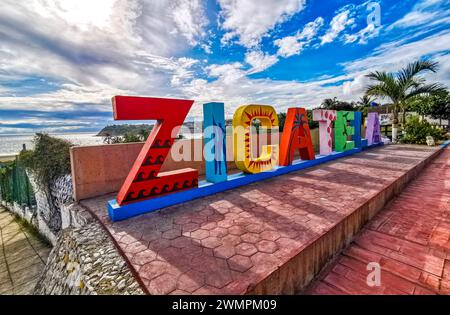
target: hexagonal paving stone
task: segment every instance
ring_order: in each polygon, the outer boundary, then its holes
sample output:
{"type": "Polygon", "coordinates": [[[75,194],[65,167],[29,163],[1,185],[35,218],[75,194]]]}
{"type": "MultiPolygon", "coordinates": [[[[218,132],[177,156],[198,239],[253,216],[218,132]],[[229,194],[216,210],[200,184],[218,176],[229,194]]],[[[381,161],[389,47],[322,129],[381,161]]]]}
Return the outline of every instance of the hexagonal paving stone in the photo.
{"type": "Polygon", "coordinates": [[[246,232],[246,231],[243,227],[239,226],[233,226],[229,228],[228,229],[229,233],[233,235],[239,236],[245,234],[246,232]]]}
{"type": "Polygon", "coordinates": [[[242,242],[241,238],[239,236],[233,235],[226,235],[226,236],[221,238],[223,244],[230,244],[234,246],[242,242]]]}
{"type": "Polygon", "coordinates": [[[224,244],[214,249],[214,255],[215,257],[224,258],[228,258],[234,255],[235,253],[235,249],[233,245],[229,244],[224,244]]]}
{"type": "Polygon", "coordinates": [[[167,231],[162,234],[162,238],[164,238],[170,240],[174,239],[180,236],[181,236],[181,231],[178,229],[173,229],[173,228],[167,231]]]}
{"type": "Polygon", "coordinates": [[[145,250],[147,251],[140,252],[134,255],[131,261],[134,264],[141,265],[141,266],[152,261],[156,258],[156,253],[150,250],[145,250]]]}
{"type": "Polygon", "coordinates": [[[178,256],[179,258],[181,254],[181,250],[180,249],[175,247],[170,246],[166,248],[164,248],[162,249],[157,252],[157,256],[160,260],[172,262],[178,260],[178,256]]]}
{"type": "Polygon", "coordinates": [[[251,243],[254,244],[261,240],[259,234],[253,233],[246,233],[241,236],[241,239],[245,242],[251,243]]]}
{"type": "Polygon", "coordinates": [[[178,278],[177,287],[180,290],[182,290],[190,293],[200,288],[201,287],[205,284],[205,277],[204,273],[193,270],[189,270],[183,274],[178,278]]]}
{"type": "Polygon", "coordinates": [[[191,222],[199,224],[202,224],[207,221],[207,216],[203,216],[203,215],[197,213],[197,214],[192,215],[191,220],[191,222]]]}
{"type": "Polygon", "coordinates": [[[222,241],[219,238],[215,237],[209,237],[202,240],[201,239],[201,244],[205,247],[210,248],[212,249],[217,247],[221,245],[222,245],[222,241]]]}
{"type": "Polygon", "coordinates": [[[119,243],[128,245],[129,244],[130,244],[137,241],[138,240],[134,237],[130,235],[127,234],[125,235],[124,236],[120,238],[119,243]]]}
{"type": "Polygon", "coordinates": [[[210,222],[201,226],[202,229],[210,231],[211,230],[215,229],[217,227],[217,223],[215,222],[210,222]]]}
{"type": "Polygon", "coordinates": [[[240,272],[244,272],[251,268],[253,264],[250,258],[245,256],[239,255],[235,255],[233,256],[227,260],[229,265],[230,269],[240,272]]]}
{"type": "Polygon", "coordinates": [[[201,229],[197,229],[199,230],[192,231],[190,236],[195,239],[200,240],[207,238],[209,235],[209,231],[201,229]]]}
{"type": "Polygon", "coordinates": [[[190,222],[191,223],[187,223],[182,226],[182,233],[191,232],[197,230],[199,228],[199,224],[190,222]]]}
{"type": "Polygon", "coordinates": [[[228,234],[228,230],[225,228],[220,227],[216,227],[216,228],[210,231],[210,236],[212,236],[220,238],[226,236],[228,234]]]}
{"type": "Polygon", "coordinates": [[[190,254],[197,255],[202,253],[203,247],[199,244],[195,244],[191,242],[192,243],[188,246],[181,249],[181,253],[184,255],[190,254]]]}
{"type": "Polygon", "coordinates": [[[149,248],[153,250],[153,251],[157,251],[168,247],[171,245],[170,240],[166,239],[164,239],[160,238],[150,242],[149,244],[149,248]]]}
{"type": "Polygon", "coordinates": [[[260,234],[260,235],[262,239],[271,241],[275,241],[281,237],[279,233],[275,231],[265,231],[260,234]]]}
{"type": "Polygon", "coordinates": [[[168,274],[163,274],[151,280],[148,285],[147,288],[150,294],[155,295],[161,295],[168,294],[176,289],[176,283],[177,285],[176,277],[172,275],[168,274]]]}
{"type": "Polygon", "coordinates": [[[232,219],[224,219],[220,221],[219,220],[218,225],[219,227],[228,228],[232,227],[233,226],[233,222],[232,219]]]}
{"type": "Polygon", "coordinates": [[[174,218],[174,221],[172,221],[176,224],[180,224],[183,225],[189,223],[191,218],[190,217],[189,215],[184,215],[174,218]]]}
{"type": "Polygon", "coordinates": [[[244,242],[239,244],[234,248],[236,249],[236,253],[245,256],[250,256],[257,252],[257,249],[253,244],[244,242]]]}
{"type": "Polygon", "coordinates": [[[150,242],[157,239],[161,237],[161,232],[157,231],[153,231],[149,230],[151,231],[145,231],[141,237],[141,240],[145,241],[150,242]]]}
{"type": "Polygon", "coordinates": [[[147,249],[147,244],[143,244],[141,241],[137,241],[126,246],[125,250],[127,253],[134,254],[144,251],[147,249]]]}
{"type": "Polygon", "coordinates": [[[268,253],[274,253],[278,248],[277,244],[273,241],[263,240],[256,244],[257,249],[261,252],[268,253]]]}
{"type": "Polygon", "coordinates": [[[191,243],[191,238],[185,236],[181,236],[176,238],[172,240],[171,241],[171,246],[178,248],[184,248],[190,246],[192,242],[191,243]]]}
{"type": "Polygon", "coordinates": [[[206,284],[219,289],[224,287],[232,281],[231,272],[227,269],[222,269],[215,273],[207,273],[206,276],[206,284]]]}
{"type": "Polygon", "coordinates": [[[251,257],[251,260],[253,264],[252,271],[253,269],[255,273],[262,273],[266,271],[271,268],[273,268],[277,266],[279,266],[281,260],[273,254],[263,253],[264,252],[259,252],[257,253],[251,257]]]}
{"type": "Polygon", "coordinates": [[[171,265],[169,263],[157,260],[144,264],[141,269],[140,267],[139,273],[141,277],[148,280],[152,280],[154,278],[159,276],[172,269],[171,265]]]}
{"type": "Polygon", "coordinates": [[[254,233],[262,233],[260,232],[264,231],[264,226],[263,224],[253,223],[255,224],[250,224],[246,226],[246,230],[249,232],[254,233]]]}

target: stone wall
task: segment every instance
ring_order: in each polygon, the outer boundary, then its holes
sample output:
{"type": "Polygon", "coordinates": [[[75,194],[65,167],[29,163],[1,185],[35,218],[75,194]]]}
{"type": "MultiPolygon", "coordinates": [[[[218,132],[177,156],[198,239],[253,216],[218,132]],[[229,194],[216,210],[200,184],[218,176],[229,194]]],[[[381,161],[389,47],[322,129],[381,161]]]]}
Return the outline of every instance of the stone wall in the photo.
{"type": "Polygon", "coordinates": [[[69,227],[73,215],[71,211],[73,200],[73,192],[71,176],[67,175],[58,178],[47,187],[42,187],[36,180],[31,172],[27,172],[28,177],[32,186],[35,196],[36,202],[36,206],[30,207],[13,203],[1,202],[3,206],[27,221],[32,225],[38,229],[41,234],[47,238],[52,245],[56,244],[58,233],[64,228],[69,227]]]}
{"type": "Polygon", "coordinates": [[[122,256],[118,253],[116,248],[102,227],[86,210],[74,205],[72,209],[72,223],[76,226],[80,224],[83,226],[66,228],[61,232],[55,245],[49,257],[43,273],[35,289],[34,294],[65,294],[78,295],[121,294],[144,294],[131,272],[122,256]]]}
{"type": "Polygon", "coordinates": [[[12,204],[0,200],[0,203],[12,212],[25,219],[39,231],[53,246],[45,268],[34,291],[35,294],[81,294],[85,295],[100,294],[145,294],[138,283],[107,233],[90,213],[73,201],[73,193],[71,176],[67,175],[59,178],[50,184],[48,188],[41,187],[36,181],[33,175],[29,173],[29,178],[35,192],[36,206],[30,208],[16,203],[12,204]]]}

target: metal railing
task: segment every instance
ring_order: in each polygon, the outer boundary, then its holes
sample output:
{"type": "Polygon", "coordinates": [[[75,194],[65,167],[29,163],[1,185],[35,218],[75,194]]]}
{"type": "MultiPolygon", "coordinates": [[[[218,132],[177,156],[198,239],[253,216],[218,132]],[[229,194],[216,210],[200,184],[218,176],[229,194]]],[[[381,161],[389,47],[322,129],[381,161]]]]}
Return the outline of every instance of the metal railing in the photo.
{"type": "Polygon", "coordinates": [[[0,200],[10,203],[14,202],[22,206],[26,206],[31,207],[36,205],[36,201],[34,192],[25,169],[17,158],[13,161],[0,163],[0,200]]]}

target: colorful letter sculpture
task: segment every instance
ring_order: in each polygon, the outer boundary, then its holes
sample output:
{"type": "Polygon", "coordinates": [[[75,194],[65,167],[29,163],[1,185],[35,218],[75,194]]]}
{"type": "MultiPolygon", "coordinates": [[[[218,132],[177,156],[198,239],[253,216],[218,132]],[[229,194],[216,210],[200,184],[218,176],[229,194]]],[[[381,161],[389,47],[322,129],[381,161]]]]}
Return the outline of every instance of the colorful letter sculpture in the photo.
{"type": "Polygon", "coordinates": [[[366,138],[368,142],[368,145],[371,145],[375,143],[381,142],[381,132],[380,127],[381,129],[378,113],[373,112],[368,114],[368,119],[366,131],[366,138]]]}
{"type": "Polygon", "coordinates": [[[348,122],[354,120],[354,112],[346,111],[338,111],[334,129],[335,133],[335,152],[343,152],[355,148],[355,142],[347,140],[349,137],[354,135],[354,127],[348,125],[348,122]]]}
{"type": "Polygon", "coordinates": [[[377,113],[369,113],[366,135],[366,139],[361,139],[361,113],[344,111],[324,110],[313,110],[313,119],[320,122],[320,155],[315,155],[308,123],[307,113],[304,108],[289,108],[280,144],[274,143],[275,133],[270,133],[272,142],[266,142],[258,137],[262,132],[254,133],[255,119],[259,121],[261,127],[278,131],[278,117],[273,107],[266,105],[247,105],[237,108],[233,118],[233,155],[237,168],[244,172],[227,176],[226,155],[226,128],[223,103],[208,103],[203,105],[204,113],[204,144],[203,151],[206,167],[206,181],[198,182],[198,170],[189,168],[159,173],[165,159],[170,152],[176,137],[193,103],[193,100],[182,100],[158,98],[115,96],[113,100],[114,119],[119,120],[157,120],[115,199],[108,201],[108,212],[112,221],[120,221],[134,216],[221,192],[310,167],[359,152],[366,148],[382,145],[379,120],[377,113]],[[294,161],[295,150],[299,150],[301,161],[294,161]],[[332,144],[333,120],[334,122],[335,153],[332,144]]]}
{"type": "Polygon", "coordinates": [[[261,155],[255,158],[252,156],[251,135],[251,128],[253,120],[259,119],[262,127],[270,128],[273,127],[278,127],[278,117],[273,107],[266,105],[246,105],[238,108],[235,113],[233,119],[234,149],[234,159],[237,167],[244,172],[254,174],[271,170],[278,164],[278,145],[269,145],[263,146],[261,155]]]}
{"type": "Polygon", "coordinates": [[[363,147],[363,141],[361,137],[361,131],[362,117],[362,113],[360,112],[354,112],[354,119],[352,125],[354,129],[354,133],[352,137],[352,139],[354,142],[355,147],[359,148],[363,147]]]}
{"type": "Polygon", "coordinates": [[[132,202],[148,199],[182,190],[193,188],[198,186],[198,171],[190,168],[161,173],[159,172],[178,132],[193,103],[191,100],[183,100],[154,98],[119,96],[114,96],[113,101],[114,119],[119,120],[157,120],[150,134],[138,156],[118,194],[116,199],[119,206],[132,202]]]}
{"type": "Polygon", "coordinates": [[[289,108],[287,114],[283,131],[280,143],[280,151],[279,164],[283,166],[291,165],[293,161],[295,151],[299,149],[300,156],[302,160],[311,160],[315,159],[315,155],[310,132],[306,110],[303,108],[289,108]]]}
{"type": "Polygon", "coordinates": [[[332,122],[336,120],[336,110],[328,110],[320,109],[318,110],[313,110],[313,120],[319,122],[320,151],[320,155],[330,155],[333,151],[333,146],[332,137],[333,127],[332,122]]]}
{"type": "Polygon", "coordinates": [[[206,175],[206,180],[215,183],[222,182],[227,180],[226,151],[226,133],[225,126],[224,103],[208,103],[203,105],[204,117],[204,152],[206,175]]]}

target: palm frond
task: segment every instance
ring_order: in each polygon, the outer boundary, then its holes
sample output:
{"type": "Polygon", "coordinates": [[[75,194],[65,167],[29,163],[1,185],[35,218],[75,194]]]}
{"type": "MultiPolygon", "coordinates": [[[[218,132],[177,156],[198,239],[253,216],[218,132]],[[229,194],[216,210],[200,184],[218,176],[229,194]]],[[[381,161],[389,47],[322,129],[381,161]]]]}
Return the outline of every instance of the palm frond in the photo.
{"type": "Polygon", "coordinates": [[[417,60],[417,61],[410,63],[404,68],[399,71],[396,76],[397,80],[401,86],[408,87],[408,88],[412,85],[411,80],[421,72],[426,71],[436,72],[438,67],[438,63],[427,60],[417,60]]]}
{"type": "Polygon", "coordinates": [[[413,90],[405,96],[405,100],[416,96],[422,96],[433,95],[441,93],[444,93],[446,90],[445,86],[439,83],[432,83],[434,84],[430,84],[422,85],[413,90]]]}
{"type": "Polygon", "coordinates": [[[376,71],[368,74],[365,76],[373,80],[375,80],[381,82],[385,82],[390,81],[395,79],[391,73],[376,71]]]}

